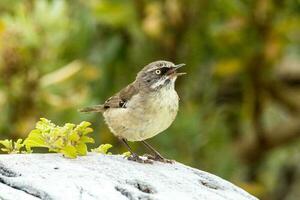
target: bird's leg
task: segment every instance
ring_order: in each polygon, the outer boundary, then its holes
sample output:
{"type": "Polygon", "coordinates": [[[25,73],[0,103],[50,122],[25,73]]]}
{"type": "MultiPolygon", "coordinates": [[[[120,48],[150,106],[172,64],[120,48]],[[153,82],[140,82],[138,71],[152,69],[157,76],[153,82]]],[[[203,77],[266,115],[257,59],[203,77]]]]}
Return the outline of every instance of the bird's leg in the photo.
{"type": "Polygon", "coordinates": [[[128,160],[137,161],[135,162],[144,163],[150,163],[151,165],[152,161],[148,160],[150,159],[144,160],[141,158],[134,152],[133,151],[127,142],[127,140],[123,138],[120,138],[120,140],[127,148],[131,154],[129,158],[128,156],[128,160]]]}
{"type": "Polygon", "coordinates": [[[150,155],[146,155],[148,159],[149,159],[162,162],[169,163],[173,163],[174,161],[166,159],[157,151],[149,144],[145,141],[141,141],[147,149],[151,151],[153,154],[154,152],[154,156],[150,155]]]}
{"type": "Polygon", "coordinates": [[[151,151],[153,154],[154,152],[155,157],[157,157],[163,159],[163,158],[159,152],[155,150],[152,146],[145,141],[141,141],[147,149],[151,151]]]}
{"type": "Polygon", "coordinates": [[[139,156],[134,152],[133,151],[127,142],[126,139],[120,138],[120,140],[127,148],[131,154],[132,156],[137,157],[139,156]]]}

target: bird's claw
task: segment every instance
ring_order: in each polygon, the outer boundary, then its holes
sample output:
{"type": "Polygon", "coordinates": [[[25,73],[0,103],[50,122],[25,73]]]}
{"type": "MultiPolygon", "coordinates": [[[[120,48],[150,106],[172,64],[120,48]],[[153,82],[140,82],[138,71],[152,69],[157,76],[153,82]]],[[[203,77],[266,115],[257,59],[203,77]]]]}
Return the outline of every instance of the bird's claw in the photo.
{"type": "Polygon", "coordinates": [[[153,164],[153,161],[147,158],[148,159],[143,159],[139,156],[135,154],[131,155],[126,159],[140,163],[153,164]]]}
{"type": "Polygon", "coordinates": [[[149,160],[158,161],[160,162],[173,164],[174,162],[174,160],[172,160],[166,159],[161,156],[155,155],[157,156],[149,155],[151,154],[147,154],[143,155],[145,157],[149,160]]]}

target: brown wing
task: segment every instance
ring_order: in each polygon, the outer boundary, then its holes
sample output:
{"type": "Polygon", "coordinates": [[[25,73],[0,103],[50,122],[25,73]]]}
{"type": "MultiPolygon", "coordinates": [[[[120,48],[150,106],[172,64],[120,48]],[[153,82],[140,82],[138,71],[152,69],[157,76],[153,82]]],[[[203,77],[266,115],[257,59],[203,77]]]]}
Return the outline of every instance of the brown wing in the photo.
{"type": "Polygon", "coordinates": [[[123,89],[118,93],[111,97],[103,104],[104,108],[104,109],[113,108],[126,108],[126,102],[130,100],[132,96],[133,96],[138,93],[138,92],[137,88],[136,88],[134,83],[132,83],[123,89]]]}

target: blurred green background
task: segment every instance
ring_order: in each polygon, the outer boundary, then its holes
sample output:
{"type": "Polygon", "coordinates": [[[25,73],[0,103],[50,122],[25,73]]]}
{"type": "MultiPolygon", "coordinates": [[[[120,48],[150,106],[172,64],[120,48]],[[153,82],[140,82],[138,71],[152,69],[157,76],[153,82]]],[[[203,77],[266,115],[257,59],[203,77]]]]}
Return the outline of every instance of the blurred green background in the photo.
{"type": "MultiPolygon", "coordinates": [[[[99,114],[82,114],[77,112],[78,108],[103,102],[110,96],[135,79],[136,73],[145,65],[153,61],[163,59],[177,63],[186,63],[185,71],[189,74],[177,80],[177,90],[181,99],[179,113],[171,128],[149,141],[165,156],[197,168],[208,171],[229,180],[262,199],[295,200],[300,198],[300,19],[300,0],[137,0],[0,0],[0,139],[9,138],[25,138],[40,117],[45,117],[60,125],[67,122],[78,123],[83,120],[91,121],[95,130],[94,137],[98,143],[110,143],[114,145],[113,152],[120,153],[126,150],[109,131],[99,114]]],[[[138,144],[132,144],[136,151],[142,154],[146,151],[138,144]]]]}

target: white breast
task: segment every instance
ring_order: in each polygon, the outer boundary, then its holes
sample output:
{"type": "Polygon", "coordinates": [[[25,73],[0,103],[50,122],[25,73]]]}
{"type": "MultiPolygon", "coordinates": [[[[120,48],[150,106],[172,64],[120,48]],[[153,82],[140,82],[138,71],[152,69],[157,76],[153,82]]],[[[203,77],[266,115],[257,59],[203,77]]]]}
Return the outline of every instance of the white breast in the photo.
{"type": "Polygon", "coordinates": [[[157,92],[153,92],[147,95],[148,96],[138,94],[132,97],[132,99],[126,104],[127,108],[123,108],[109,109],[104,113],[105,120],[108,125],[113,133],[117,136],[125,138],[130,141],[139,141],[147,139],[152,137],[163,131],[169,127],[174,120],[177,114],[178,108],[178,96],[174,88],[164,88],[157,92]]]}

